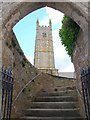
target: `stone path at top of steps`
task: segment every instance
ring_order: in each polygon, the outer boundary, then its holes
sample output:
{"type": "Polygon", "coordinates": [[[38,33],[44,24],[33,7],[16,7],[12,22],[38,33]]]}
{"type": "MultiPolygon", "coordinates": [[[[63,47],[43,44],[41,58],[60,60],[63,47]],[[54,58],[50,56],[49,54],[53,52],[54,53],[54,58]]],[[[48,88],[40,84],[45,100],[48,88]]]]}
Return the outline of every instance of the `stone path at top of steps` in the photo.
{"type": "Polygon", "coordinates": [[[36,97],[32,103],[31,108],[24,110],[23,111],[23,117],[20,119],[27,120],[83,120],[80,115],[79,112],[77,97],[77,92],[75,88],[76,87],[62,87],[64,88],[60,88],[57,90],[58,89],[42,90],[41,93],[37,96],[39,97],[36,97]]]}

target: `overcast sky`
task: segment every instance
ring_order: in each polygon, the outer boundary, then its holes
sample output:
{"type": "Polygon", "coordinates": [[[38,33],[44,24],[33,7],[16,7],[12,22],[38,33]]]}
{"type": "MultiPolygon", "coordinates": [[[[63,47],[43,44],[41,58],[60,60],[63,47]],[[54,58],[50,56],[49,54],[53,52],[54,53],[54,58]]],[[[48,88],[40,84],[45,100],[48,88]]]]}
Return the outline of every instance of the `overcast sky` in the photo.
{"type": "Polygon", "coordinates": [[[64,14],[54,9],[47,7],[43,8],[42,8],[31,13],[18,22],[14,27],[13,30],[23,51],[28,60],[33,64],[34,54],[35,43],[36,33],[36,21],[38,17],[40,24],[41,25],[48,26],[49,24],[49,19],[53,20],[52,21],[52,30],[53,42],[54,50],[55,64],[56,68],[60,70],[58,71],[65,72],[73,72],[74,70],[73,63],[71,63],[71,59],[67,54],[65,50],[64,46],[62,46],[59,35],[59,29],[61,28],[62,24],[62,22],[61,22],[63,18],[64,14]]]}

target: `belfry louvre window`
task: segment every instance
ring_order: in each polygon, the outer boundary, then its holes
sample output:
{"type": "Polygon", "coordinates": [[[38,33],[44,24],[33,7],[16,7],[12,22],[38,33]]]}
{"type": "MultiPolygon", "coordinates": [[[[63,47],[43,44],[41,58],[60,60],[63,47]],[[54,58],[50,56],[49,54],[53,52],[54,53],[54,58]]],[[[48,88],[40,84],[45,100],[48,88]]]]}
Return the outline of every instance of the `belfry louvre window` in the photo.
{"type": "Polygon", "coordinates": [[[42,33],[43,37],[46,37],[47,36],[46,33],[42,33]]]}

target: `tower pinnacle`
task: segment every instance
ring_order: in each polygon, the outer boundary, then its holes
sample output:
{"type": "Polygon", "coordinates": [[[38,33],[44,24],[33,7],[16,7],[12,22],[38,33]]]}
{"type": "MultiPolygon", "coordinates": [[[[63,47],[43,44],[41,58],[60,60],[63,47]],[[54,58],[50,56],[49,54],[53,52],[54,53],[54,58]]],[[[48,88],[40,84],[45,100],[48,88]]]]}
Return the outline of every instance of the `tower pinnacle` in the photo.
{"type": "Polygon", "coordinates": [[[49,25],[52,26],[52,23],[50,18],[49,21],[49,25]]]}
{"type": "Polygon", "coordinates": [[[39,25],[39,21],[37,17],[37,22],[36,23],[38,27],[39,25]]]}

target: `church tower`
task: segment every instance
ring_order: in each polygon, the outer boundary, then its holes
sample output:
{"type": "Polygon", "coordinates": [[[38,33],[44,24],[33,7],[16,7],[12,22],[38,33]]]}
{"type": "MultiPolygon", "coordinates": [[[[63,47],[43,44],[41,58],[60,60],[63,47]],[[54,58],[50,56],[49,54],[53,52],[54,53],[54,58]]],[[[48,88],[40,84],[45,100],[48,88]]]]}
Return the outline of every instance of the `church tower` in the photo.
{"type": "Polygon", "coordinates": [[[52,24],[51,20],[49,20],[49,24],[48,28],[47,26],[41,26],[39,25],[39,21],[37,18],[36,27],[36,38],[35,45],[34,60],[34,66],[40,70],[42,72],[48,73],[54,75],[58,75],[58,71],[59,70],[55,69],[54,52],[53,48],[52,33],[52,24]]]}

